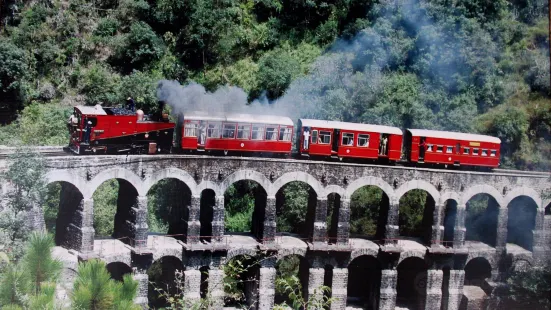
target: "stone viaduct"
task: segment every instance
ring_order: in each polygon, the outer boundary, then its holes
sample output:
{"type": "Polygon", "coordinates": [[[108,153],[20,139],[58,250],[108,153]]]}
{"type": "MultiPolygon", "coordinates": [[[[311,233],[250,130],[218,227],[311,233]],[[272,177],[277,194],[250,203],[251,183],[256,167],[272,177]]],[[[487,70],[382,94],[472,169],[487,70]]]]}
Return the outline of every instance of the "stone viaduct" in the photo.
{"type": "MultiPolygon", "coordinates": [[[[477,172],[281,159],[168,155],[164,156],[68,156],[47,158],[47,182],[60,182],[62,187],[56,233],[57,251],[66,251],[66,265],[74,269],[78,260],[97,258],[104,259],[113,275],[132,272],[141,285],[137,303],[147,304],[148,277],[145,270],[155,262],[168,257],[177,260],[183,270],[185,298],[192,301],[208,295],[213,300],[212,309],[224,309],[223,265],[238,255],[261,257],[260,263],[246,276],[254,280],[245,288],[247,303],[256,309],[273,309],[275,294],[276,262],[290,255],[300,256],[300,276],[305,296],[312,298],[320,294],[317,288],[322,285],[331,286],[332,309],[392,309],[405,303],[411,309],[460,309],[471,301],[466,286],[476,286],[487,292],[498,286],[506,271],[540,264],[549,257],[551,242],[551,217],[545,192],[551,187],[548,175],[517,171],[477,172]],[[147,192],[162,179],[176,179],[185,184],[190,195],[177,219],[172,236],[149,234],[147,220],[147,192]],[[251,232],[244,234],[227,234],[224,228],[224,193],[229,186],[241,180],[256,181],[261,187],[256,197],[251,232]],[[282,187],[292,181],[302,181],[311,187],[304,235],[280,234],[276,225],[278,193],[282,187]],[[351,236],[349,232],[350,202],[353,193],[363,186],[376,186],[385,193],[379,214],[376,237],[351,236]],[[94,203],[93,194],[102,183],[111,179],[118,179],[119,191],[113,239],[95,240],[93,224],[94,203]],[[424,237],[415,239],[400,236],[399,210],[400,198],[412,189],[421,189],[429,193],[423,219],[424,237]],[[487,209],[488,224],[484,242],[468,240],[465,220],[469,200],[480,193],[490,197],[487,209]],[[519,233],[524,238],[513,238],[519,229],[508,216],[512,202],[520,200],[528,211],[530,227],[519,233]],[[330,224],[327,220],[329,195],[336,197],[330,224]],[[212,199],[202,200],[204,195],[210,195],[212,199]]],[[[43,226],[43,212],[38,208],[33,216],[36,228],[43,226]]],[[[6,167],[6,160],[0,160],[0,167],[6,167]]]]}

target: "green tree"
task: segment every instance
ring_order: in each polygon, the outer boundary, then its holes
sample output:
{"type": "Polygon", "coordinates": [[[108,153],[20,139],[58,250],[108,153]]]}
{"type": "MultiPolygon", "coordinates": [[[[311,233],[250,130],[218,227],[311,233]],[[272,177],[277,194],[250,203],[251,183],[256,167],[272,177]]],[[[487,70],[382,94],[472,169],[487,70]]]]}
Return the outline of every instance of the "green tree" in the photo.
{"type": "Polygon", "coordinates": [[[300,66],[297,60],[284,50],[274,50],[274,51],[264,54],[259,61],[259,70],[258,72],[259,86],[261,90],[266,90],[269,98],[276,98],[282,95],[288,87],[293,79],[299,74],[300,66]]]}
{"type": "Polygon", "coordinates": [[[29,246],[23,259],[23,263],[31,281],[34,296],[38,294],[42,291],[42,284],[48,282],[55,282],[59,276],[63,267],[61,262],[52,256],[52,250],[55,245],[52,235],[33,233],[29,240],[29,246]]]}
{"type": "Polygon", "coordinates": [[[138,305],[133,304],[133,300],[137,293],[138,283],[128,274],[123,277],[123,283],[111,279],[104,262],[97,260],[90,260],[79,265],[71,296],[71,300],[74,307],[78,309],[95,310],[116,310],[121,309],[128,310],[141,309],[138,305]]]}
{"type": "Polygon", "coordinates": [[[26,75],[26,62],[25,51],[20,48],[7,39],[0,36],[0,90],[4,93],[10,90],[18,89],[21,85],[21,81],[26,75]]]}
{"type": "Polygon", "coordinates": [[[517,271],[510,274],[507,278],[506,283],[508,284],[507,291],[504,295],[507,299],[511,299],[514,303],[510,306],[514,308],[520,308],[524,307],[528,309],[548,309],[551,305],[549,298],[549,293],[551,289],[551,272],[548,266],[546,267],[533,267],[523,271],[517,271]]]}

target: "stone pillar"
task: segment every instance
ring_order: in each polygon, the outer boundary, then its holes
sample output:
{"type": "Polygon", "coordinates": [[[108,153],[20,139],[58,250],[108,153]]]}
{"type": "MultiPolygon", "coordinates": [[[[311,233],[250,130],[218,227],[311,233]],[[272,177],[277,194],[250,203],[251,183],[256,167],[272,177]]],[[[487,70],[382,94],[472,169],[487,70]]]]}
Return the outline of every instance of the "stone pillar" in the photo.
{"type": "Polygon", "coordinates": [[[275,242],[276,228],[276,200],[275,196],[268,196],[267,198],[264,216],[265,216],[264,221],[263,236],[263,243],[271,243],[275,242]]]}
{"type": "Polygon", "coordinates": [[[275,291],[276,269],[272,267],[261,267],[259,271],[259,290],[258,294],[259,298],[258,306],[258,310],[271,310],[274,305],[275,291]]]}
{"type": "Polygon", "coordinates": [[[397,283],[397,270],[393,269],[385,269],[381,271],[380,301],[379,299],[379,310],[394,310],[396,306],[396,299],[397,293],[396,289],[397,283]]]}
{"type": "Polygon", "coordinates": [[[461,301],[463,294],[463,290],[465,274],[464,270],[450,270],[450,273],[448,289],[448,299],[447,310],[459,310],[461,301]]]}
{"type": "Polygon", "coordinates": [[[135,273],[131,275],[133,279],[138,282],[137,294],[134,300],[134,303],[139,305],[144,309],[146,309],[148,305],[148,287],[149,281],[147,273],[135,273]]]}
{"type": "Polygon", "coordinates": [[[337,232],[337,244],[348,244],[349,240],[349,232],[350,210],[350,199],[346,198],[342,198],[340,203],[337,232]]]}
{"type": "Polygon", "coordinates": [[[93,227],[93,206],[94,204],[93,199],[82,199],[79,204],[76,211],[73,214],[69,224],[66,229],[66,237],[67,243],[64,245],[71,249],[84,253],[93,251],[95,231],[93,227]]]}
{"type": "Polygon", "coordinates": [[[224,234],[225,229],[224,222],[225,211],[224,206],[224,195],[219,195],[221,196],[216,196],[215,200],[215,204],[213,208],[213,219],[212,226],[213,242],[222,242],[224,234]]]}
{"type": "Polygon", "coordinates": [[[131,244],[132,246],[140,248],[147,246],[148,228],[147,219],[148,208],[147,210],[147,196],[138,196],[137,199],[137,204],[132,208],[132,212],[135,214],[135,218],[133,242],[131,244]]]}
{"type": "Polygon", "coordinates": [[[344,268],[333,268],[333,274],[331,291],[331,295],[334,300],[333,301],[330,306],[330,310],[345,310],[346,308],[347,295],[348,273],[348,269],[344,268]]]}
{"type": "Polygon", "coordinates": [[[385,226],[385,239],[396,239],[399,235],[399,226],[398,222],[399,218],[399,201],[390,201],[389,204],[387,222],[385,226]]]}
{"type": "Polygon", "coordinates": [[[455,223],[454,232],[454,240],[453,247],[455,248],[459,248],[464,246],[466,231],[465,225],[466,207],[464,204],[460,205],[458,203],[457,208],[456,219],[455,223]]]}
{"type": "Polygon", "coordinates": [[[505,251],[505,248],[507,240],[507,236],[508,214],[508,208],[499,206],[498,216],[497,223],[497,228],[496,241],[495,246],[498,253],[501,253],[505,251]]]}
{"type": "Polygon", "coordinates": [[[431,228],[431,243],[434,244],[441,245],[443,240],[444,231],[444,227],[442,224],[443,220],[443,216],[442,215],[446,205],[442,205],[435,203],[435,208],[433,214],[433,224],[431,228]]]}
{"type": "Polygon", "coordinates": [[[201,226],[200,221],[200,205],[201,199],[200,195],[192,195],[191,199],[191,203],[187,208],[187,224],[186,235],[184,239],[186,243],[198,243],[199,241],[200,230],[201,226]]]}
{"type": "Polygon", "coordinates": [[[538,208],[536,212],[535,225],[534,229],[532,232],[533,237],[532,246],[533,256],[535,260],[538,264],[542,264],[546,259],[546,234],[544,230],[545,213],[543,208],[538,208]]]}
{"type": "Polygon", "coordinates": [[[201,299],[200,293],[201,281],[201,272],[198,270],[185,270],[184,273],[184,290],[183,294],[185,303],[189,307],[201,299]]]}
{"type": "Polygon", "coordinates": [[[320,288],[324,285],[324,281],[325,269],[323,268],[309,268],[308,289],[308,297],[307,295],[308,300],[313,299],[320,300],[323,296],[323,292],[320,288]]]}
{"type": "Polygon", "coordinates": [[[442,297],[442,293],[443,271],[441,270],[427,270],[426,291],[425,305],[424,308],[426,310],[440,310],[441,306],[442,297]]]}
{"type": "Polygon", "coordinates": [[[327,225],[326,221],[327,217],[327,197],[321,197],[323,198],[317,197],[316,207],[314,220],[313,235],[313,242],[322,242],[327,243],[327,225]]]}
{"type": "Polygon", "coordinates": [[[224,273],[223,269],[210,269],[208,277],[208,294],[211,300],[211,305],[213,309],[222,309],[224,304],[224,273]]]}

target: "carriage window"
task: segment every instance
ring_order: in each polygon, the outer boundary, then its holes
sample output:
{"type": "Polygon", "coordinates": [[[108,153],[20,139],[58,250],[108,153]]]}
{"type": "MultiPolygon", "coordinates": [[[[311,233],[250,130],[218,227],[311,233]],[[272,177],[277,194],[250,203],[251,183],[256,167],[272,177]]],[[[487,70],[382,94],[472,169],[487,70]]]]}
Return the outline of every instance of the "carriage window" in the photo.
{"type": "Polygon", "coordinates": [[[267,127],[266,128],[266,140],[269,141],[276,141],[277,139],[277,127],[269,126],[267,127]]]}
{"type": "Polygon", "coordinates": [[[264,127],[262,126],[253,126],[252,129],[252,140],[263,140],[264,134],[264,127]]]}
{"type": "Polygon", "coordinates": [[[354,138],[354,134],[352,133],[343,133],[342,138],[342,145],[345,146],[353,146],[354,138]]]}
{"type": "Polygon", "coordinates": [[[430,143],[427,147],[427,152],[433,152],[433,145],[431,144],[430,143]]]}
{"type": "Polygon", "coordinates": [[[240,139],[249,139],[250,127],[250,125],[239,125],[238,128],[237,138],[240,139]]]}
{"type": "Polygon", "coordinates": [[[474,148],[473,151],[472,155],[473,154],[474,155],[478,155],[479,151],[479,149],[478,148],[474,148]]]}
{"type": "Polygon", "coordinates": [[[443,146],[437,146],[437,152],[442,153],[443,151],[443,146]]]}
{"type": "Polygon", "coordinates": [[[291,137],[292,129],[291,127],[281,127],[279,133],[279,140],[282,141],[291,141],[291,137]]]}
{"type": "Polygon", "coordinates": [[[453,147],[449,146],[446,148],[446,153],[452,153],[453,151],[453,147]]]}
{"type": "Polygon", "coordinates": [[[496,150],[491,150],[490,156],[493,157],[495,157],[497,152],[496,150]]]}
{"type": "Polygon", "coordinates": [[[483,149],[481,155],[483,156],[487,156],[488,154],[488,150],[487,149],[483,149]]]}
{"type": "Polygon", "coordinates": [[[318,132],[317,130],[313,130],[311,138],[311,142],[312,144],[316,144],[318,140],[318,132]]]}
{"type": "Polygon", "coordinates": [[[184,136],[189,137],[196,137],[197,135],[197,124],[195,123],[186,123],[184,129],[184,136]]]}
{"type": "Polygon", "coordinates": [[[319,139],[319,143],[322,144],[329,144],[331,141],[331,132],[327,131],[320,131],[319,139]]]}
{"type": "Polygon", "coordinates": [[[234,124],[224,124],[223,133],[223,138],[227,138],[231,139],[235,138],[235,133],[236,125],[234,124]]]}
{"type": "MultiPolygon", "coordinates": [[[[85,119],[87,123],[89,120],[91,123],[91,127],[95,127],[97,126],[97,122],[98,122],[96,117],[89,117],[85,119]]],[[[86,123],[85,126],[87,125],[86,123]]]]}
{"type": "Polygon", "coordinates": [[[463,149],[463,154],[468,155],[469,155],[470,151],[470,148],[466,147],[463,149]]]}
{"type": "Polygon", "coordinates": [[[220,123],[209,123],[207,133],[208,138],[220,138],[220,123]]]}
{"type": "Polygon", "coordinates": [[[370,137],[369,134],[359,134],[358,136],[358,140],[357,145],[360,147],[369,147],[369,141],[370,137]]]}

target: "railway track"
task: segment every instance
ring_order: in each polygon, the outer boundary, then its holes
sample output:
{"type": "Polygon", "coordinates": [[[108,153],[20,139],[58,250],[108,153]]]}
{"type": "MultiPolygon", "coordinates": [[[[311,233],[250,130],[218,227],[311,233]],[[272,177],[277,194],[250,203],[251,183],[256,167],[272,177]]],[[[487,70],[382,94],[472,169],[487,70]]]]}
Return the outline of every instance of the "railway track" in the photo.
{"type": "MultiPolygon", "coordinates": [[[[30,147],[29,149],[33,151],[38,152],[44,156],[49,157],[74,156],[78,156],[72,153],[64,151],[64,147],[60,146],[40,146],[38,147],[30,147]]],[[[525,170],[505,169],[498,168],[491,171],[493,173],[507,175],[514,175],[547,177],[551,177],[551,173],[542,171],[529,171],[525,170]]],[[[0,146],[0,159],[4,159],[15,152],[16,148],[14,147],[6,147],[0,146]]],[[[175,156],[175,154],[171,154],[168,156],[175,156]]],[[[185,157],[190,155],[179,155],[185,157]]],[[[161,155],[153,155],[156,156],[163,156],[161,155]]],[[[85,156],[91,156],[89,155],[82,155],[85,156]]],[[[204,156],[210,156],[208,155],[201,155],[204,156]]],[[[280,160],[286,160],[285,158],[280,160]]]]}

